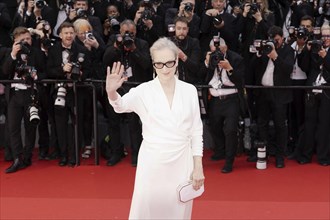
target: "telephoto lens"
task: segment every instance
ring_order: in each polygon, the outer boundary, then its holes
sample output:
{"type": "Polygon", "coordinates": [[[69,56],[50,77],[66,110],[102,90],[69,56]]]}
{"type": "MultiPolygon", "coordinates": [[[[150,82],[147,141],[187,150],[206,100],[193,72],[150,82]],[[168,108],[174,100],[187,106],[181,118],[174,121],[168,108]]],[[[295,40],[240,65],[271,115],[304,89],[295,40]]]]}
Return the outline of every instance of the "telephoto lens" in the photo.
{"type": "Polygon", "coordinates": [[[38,125],[40,121],[40,116],[39,118],[38,112],[39,112],[37,107],[35,105],[31,105],[29,108],[29,117],[30,115],[29,119],[32,124],[37,125],[38,125]]]}
{"type": "Polygon", "coordinates": [[[266,149],[265,143],[263,142],[258,142],[257,144],[256,142],[257,150],[257,159],[256,168],[259,169],[266,169],[267,167],[266,149]]]}
{"type": "Polygon", "coordinates": [[[58,90],[54,105],[56,106],[54,107],[60,108],[64,108],[65,106],[65,101],[66,93],[67,93],[66,89],[63,84],[60,84],[58,88],[58,90]]]}

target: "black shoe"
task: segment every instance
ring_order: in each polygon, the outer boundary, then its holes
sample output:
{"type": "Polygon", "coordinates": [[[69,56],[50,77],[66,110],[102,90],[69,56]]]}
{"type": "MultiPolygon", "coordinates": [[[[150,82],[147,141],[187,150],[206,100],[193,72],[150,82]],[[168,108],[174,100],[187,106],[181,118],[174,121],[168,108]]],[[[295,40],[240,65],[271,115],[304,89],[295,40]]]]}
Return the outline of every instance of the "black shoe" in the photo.
{"type": "Polygon", "coordinates": [[[326,162],[320,162],[318,163],[322,166],[326,166],[330,165],[330,163],[326,162]]]}
{"type": "Polygon", "coordinates": [[[113,154],[107,162],[107,166],[113,166],[115,165],[120,161],[122,157],[121,156],[117,154],[113,154]]]}
{"type": "Polygon", "coordinates": [[[38,158],[40,160],[47,160],[48,158],[48,154],[45,152],[40,152],[38,158]]]}
{"type": "Polygon", "coordinates": [[[45,159],[48,160],[54,160],[59,158],[59,153],[57,151],[53,151],[53,152],[48,155],[47,155],[45,159]]]}
{"type": "Polygon", "coordinates": [[[68,165],[69,167],[73,167],[76,166],[76,160],[74,159],[70,159],[68,165]]]}
{"type": "Polygon", "coordinates": [[[225,155],[218,154],[214,154],[209,158],[213,161],[218,161],[224,159],[225,159],[225,155]]]}
{"type": "Polygon", "coordinates": [[[65,157],[61,158],[61,159],[58,164],[60,166],[66,166],[68,162],[66,157],[65,157]]]}
{"type": "Polygon", "coordinates": [[[309,160],[303,159],[299,159],[301,160],[297,160],[298,163],[302,165],[309,163],[311,163],[311,161],[309,160]]]}
{"type": "Polygon", "coordinates": [[[221,171],[223,173],[228,173],[232,172],[233,168],[231,164],[225,164],[221,171]]]}
{"type": "Polygon", "coordinates": [[[279,168],[284,168],[285,167],[284,160],[283,158],[276,158],[276,167],[279,168]]]}
{"type": "Polygon", "coordinates": [[[17,171],[26,167],[26,166],[23,161],[22,159],[16,158],[10,167],[5,170],[5,173],[12,173],[17,171]]]}

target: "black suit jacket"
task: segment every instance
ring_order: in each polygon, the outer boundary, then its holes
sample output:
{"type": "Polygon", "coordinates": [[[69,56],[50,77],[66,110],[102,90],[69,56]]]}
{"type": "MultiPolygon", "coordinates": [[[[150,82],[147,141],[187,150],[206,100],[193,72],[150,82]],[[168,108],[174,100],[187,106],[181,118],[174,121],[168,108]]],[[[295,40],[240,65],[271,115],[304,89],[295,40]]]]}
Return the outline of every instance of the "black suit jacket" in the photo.
{"type": "MultiPolygon", "coordinates": [[[[47,74],[48,78],[55,79],[67,79],[66,73],[64,73],[62,63],[63,62],[62,57],[62,44],[61,42],[57,42],[54,46],[49,49],[47,65],[47,74]]],[[[91,69],[91,63],[88,50],[82,46],[74,42],[72,45],[71,50],[70,62],[77,62],[77,57],[79,53],[81,53],[85,54],[84,60],[82,63],[82,73],[81,80],[83,80],[89,77],[90,75],[91,69]]]]}
{"type": "Polygon", "coordinates": [[[199,44],[199,40],[198,39],[187,36],[186,39],[181,42],[179,48],[186,54],[187,58],[188,59],[184,62],[179,59],[178,72],[179,70],[179,79],[183,80],[190,83],[196,83],[201,81],[201,80],[198,76],[198,72],[200,67],[201,51],[199,44]]]}
{"type": "MultiPolygon", "coordinates": [[[[291,86],[291,79],[290,77],[293,70],[294,62],[294,51],[292,47],[286,44],[284,44],[277,50],[278,56],[274,63],[274,69],[273,78],[274,86],[291,86]]],[[[262,78],[266,70],[268,63],[269,59],[267,55],[263,55],[259,58],[256,58],[253,62],[253,68],[255,71],[256,84],[261,85],[262,78]]],[[[292,99],[292,91],[287,89],[270,89],[271,95],[271,99],[276,103],[282,104],[289,103],[292,99]]],[[[256,90],[256,95],[261,95],[260,90],[256,90]]]]}
{"type": "MultiPolygon", "coordinates": [[[[128,57],[129,64],[132,68],[133,76],[128,78],[128,81],[139,82],[145,82],[152,79],[151,64],[151,60],[149,50],[149,46],[147,42],[139,38],[135,38],[136,51],[129,52],[128,57]]],[[[112,35],[109,40],[108,46],[104,54],[103,59],[103,63],[107,66],[112,67],[113,63],[119,61],[123,63],[123,59],[125,52],[114,47],[115,37],[116,36],[112,35]]]]}
{"type": "MultiPolygon", "coordinates": [[[[28,55],[27,61],[27,65],[35,68],[37,71],[38,80],[41,80],[46,78],[45,67],[45,63],[47,62],[43,59],[42,52],[39,48],[30,47],[30,52],[28,55]]],[[[16,72],[16,68],[19,63],[22,63],[21,56],[19,52],[15,60],[14,61],[10,54],[11,50],[7,52],[6,57],[4,62],[3,65],[3,73],[6,79],[11,80],[14,78],[16,72]]],[[[8,101],[10,97],[10,90],[11,86],[6,86],[6,100],[8,101]]]]}

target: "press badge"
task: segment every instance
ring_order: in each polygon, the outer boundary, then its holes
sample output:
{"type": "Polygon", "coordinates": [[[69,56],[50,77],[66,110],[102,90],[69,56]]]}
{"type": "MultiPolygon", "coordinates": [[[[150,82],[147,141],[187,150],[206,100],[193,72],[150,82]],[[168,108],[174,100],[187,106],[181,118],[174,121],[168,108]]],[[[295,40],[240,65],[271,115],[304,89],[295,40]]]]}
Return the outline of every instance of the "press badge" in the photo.
{"type": "Polygon", "coordinates": [[[132,69],[133,68],[129,67],[125,70],[124,75],[124,76],[128,78],[133,76],[132,69]]]}

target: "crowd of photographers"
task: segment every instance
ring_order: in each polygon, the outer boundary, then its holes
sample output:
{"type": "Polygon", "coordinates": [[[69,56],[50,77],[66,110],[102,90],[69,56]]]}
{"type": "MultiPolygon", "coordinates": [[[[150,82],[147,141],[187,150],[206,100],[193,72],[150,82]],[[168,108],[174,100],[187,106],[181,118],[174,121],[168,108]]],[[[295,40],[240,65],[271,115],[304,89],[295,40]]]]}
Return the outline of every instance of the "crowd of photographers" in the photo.
{"type": "MultiPolygon", "coordinates": [[[[70,142],[70,126],[78,123],[78,144],[81,158],[89,158],[92,152],[93,96],[91,87],[85,86],[86,79],[91,79],[96,89],[96,95],[108,124],[107,149],[101,148],[109,166],[116,165],[127,153],[121,140],[121,123],[125,122],[128,128],[132,165],[136,167],[142,136],[142,127],[137,114],[117,114],[109,104],[102,81],[106,76],[106,67],[118,61],[123,63],[128,81],[119,91],[122,95],[138,84],[155,78],[149,51],[150,46],[159,38],[165,36],[171,39],[179,48],[177,75],[179,79],[197,85],[206,85],[198,87],[201,110],[214,141],[212,160],[216,161],[224,159],[223,173],[232,173],[235,155],[243,149],[249,153],[248,161],[254,162],[258,160],[256,149],[266,147],[268,155],[274,156],[276,168],[285,168],[285,158],[294,159],[301,164],[310,163],[315,152],[318,164],[325,166],[330,165],[330,92],[326,89],[285,89],[286,86],[328,86],[330,82],[330,26],[330,0],[206,0],[202,1],[188,0],[140,0],[26,0],[18,1],[0,0],[0,80],[17,80],[17,82],[0,84],[0,94],[1,100],[0,115],[6,115],[5,132],[5,160],[13,163],[4,172],[11,173],[30,166],[38,128],[39,159],[59,159],[59,166],[76,166],[76,150],[70,142]],[[24,119],[25,141],[21,138],[21,123],[24,119]],[[256,89],[245,88],[245,85],[268,87],[256,89]],[[39,83],[44,79],[53,79],[55,83],[39,83]],[[79,86],[73,87],[73,80],[79,86]],[[283,85],[282,89],[272,88],[283,85]]],[[[165,66],[169,68],[177,61],[168,61],[165,66]]]]}

